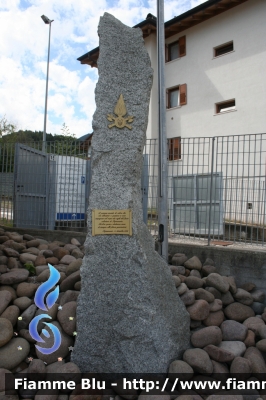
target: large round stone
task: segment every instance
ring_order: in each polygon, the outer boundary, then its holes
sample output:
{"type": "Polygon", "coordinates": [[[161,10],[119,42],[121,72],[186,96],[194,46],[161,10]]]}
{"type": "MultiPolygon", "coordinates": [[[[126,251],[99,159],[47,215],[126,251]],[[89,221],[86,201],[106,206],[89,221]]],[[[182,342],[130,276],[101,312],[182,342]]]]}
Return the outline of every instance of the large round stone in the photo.
{"type": "Polygon", "coordinates": [[[244,342],[244,343],[248,349],[248,347],[254,347],[255,345],[255,333],[253,331],[249,330],[248,330],[246,338],[244,342]]]}
{"type": "Polygon", "coordinates": [[[10,341],[13,336],[13,327],[11,323],[8,319],[0,317],[0,347],[2,347],[7,343],[10,341]]]}
{"type": "Polygon", "coordinates": [[[187,306],[191,305],[195,303],[195,294],[193,290],[190,290],[186,292],[182,295],[180,297],[184,304],[187,306]]]}
{"type": "Polygon", "coordinates": [[[206,281],[207,286],[210,286],[215,288],[222,293],[226,293],[229,289],[229,284],[224,277],[220,275],[217,273],[212,273],[207,276],[206,281]]]}
{"type": "Polygon", "coordinates": [[[248,318],[254,316],[255,314],[251,307],[245,305],[240,303],[235,302],[226,307],[224,311],[225,315],[228,319],[234,320],[239,322],[243,322],[244,321],[248,318]]]}
{"type": "Polygon", "coordinates": [[[223,341],[217,346],[220,348],[228,351],[234,354],[235,357],[240,357],[245,353],[246,349],[246,347],[244,343],[240,341],[223,341]]]}
{"type": "Polygon", "coordinates": [[[9,370],[11,370],[17,366],[27,357],[30,350],[30,346],[28,342],[23,338],[17,337],[19,338],[14,338],[9,341],[6,345],[0,348],[0,368],[5,368],[9,370]]]}
{"type": "Polygon", "coordinates": [[[67,278],[63,280],[63,281],[60,285],[60,291],[65,292],[65,291],[73,289],[76,282],[80,281],[80,270],[77,270],[77,271],[68,276],[67,278]]]}
{"type": "Polygon", "coordinates": [[[251,366],[249,360],[243,357],[236,357],[231,364],[230,368],[230,372],[233,376],[235,373],[236,377],[239,377],[239,374],[244,374],[246,379],[247,378],[251,375],[251,366]]]}
{"type": "Polygon", "coordinates": [[[249,347],[244,354],[244,358],[248,359],[250,363],[251,367],[252,374],[265,374],[266,372],[266,367],[264,359],[259,349],[255,347],[249,347]]]}
{"type": "Polygon", "coordinates": [[[222,323],[220,327],[222,331],[223,339],[223,341],[244,341],[247,335],[248,328],[242,324],[236,321],[232,320],[227,320],[222,323]]]}
{"type": "Polygon", "coordinates": [[[27,269],[21,268],[16,268],[11,271],[1,275],[0,278],[0,283],[3,285],[11,285],[22,282],[26,281],[29,275],[29,271],[27,269]]]}
{"type": "Polygon", "coordinates": [[[2,314],[7,307],[11,300],[12,300],[12,296],[10,292],[5,290],[6,291],[0,291],[0,315],[2,314]]]}
{"type": "Polygon", "coordinates": [[[193,289],[202,288],[204,282],[203,281],[203,280],[195,276],[188,276],[187,278],[186,276],[185,282],[187,286],[189,289],[193,289]]]}
{"type": "Polygon", "coordinates": [[[65,255],[62,259],[61,257],[60,263],[68,265],[77,259],[71,255],[65,255]]]}
{"type": "Polygon", "coordinates": [[[59,247],[53,250],[53,252],[54,257],[55,257],[59,260],[61,260],[65,255],[69,255],[70,254],[69,250],[66,249],[61,247],[59,247]]]}
{"type": "Polygon", "coordinates": [[[35,283],[21,282],[17,287],[17,296],[20,297],[29,297],[29,298],[33,297],[36,291],[39,286],[39,284],[35,283]]]}
{"type": "Polygon", "coordinates": [[[66,274],[67,276],[70,275],[80,269],[80,268],[82,264],[82,260],[83,259],[79,258],[77,259],[68,265],[66,269],[66,274]]]}
{"type": "Polygon", "coordinates": [[[179,379],[189,379],[193,377],[194,372],[192,368],[189,364],[184,361],[180,360],[175,360],[170,364],[168,374],[169,372],[169,379],[171,380],[174,378],[170,375],[173,374],[178,374],[179,379]]]}
{"type": "Polygon", "coordinates": [[[225,349],[220,348],[217,346],[213,345],[209,345],[205,347],[204,348],[204,349],[208,354],[212,360],[223,363],[226,362],[231,362],[235,357],[235,355],[231,352],[225,349]]]}
{"type": "Polygon", "coordinates": [[[204,320],[208,317],[209,313],[209,303],[204,300],[196,300],[194,304],[190,306],[187,307],[187,310],[192,320],[204,320]]]}
{"type": "Polygon", "coordinates": [[[265,324],[263,320],[257,317],[248,317],[243,323],[243,325],[247,327],[250,331],[251,330],[257,335],[261,326],[265,326],[265,324]]]}
{"type": "Polygon", "coordinates": [[[191,270],[193,269],[200,270],[201,270],[202,266],[202,264],[201,262],[197,256],[195,256],[187,260],[184,264],[185,267],[191,270]]]}
{"type": "Polygon", "coordinates": [[[76,330],[76,313],[77,303],[75,302],[69,302],[64,305],[61,310],[58,310],[57,317],[57,318],[61,325],[63,330],[69,335],[72,336],[74,331],[76,330]]]}
{"type": "Polygon", "coordinates": [[[228,304],[232,304],[235,301],[230,291],[226,291],[228,292],[222,294],[221,297],[222,302],[224,307],[230,305],[228,304]]]}
{"type": "Polygon", "coordinates": [[[199,330],[191,334],[191,342],[194,347],[197,347],[202,348],[210,344],[217,345],[222,341],[222,333],[221,329],[217,326],[211,326],[199,330]]]}
{"type": "Polygon", "coordinates": [[[207,318],[203,320],[203,324],[207,326],[215,326],[219,327],[224,320],[224,314],[222,310],[221,310],[214,312],[210,312],[207,318]]]}
{"type": "Polygon", "coordinates": [[[19,330],[28,328],[29,324],[34,317],[35,313],[37,308],[35,304],[31,304],[21,315],[20,318],[21,318],[17,323],[17,329],[19,330]]]}
{"type": "Polygon", "coordinates": [[[181,253],[175,253],[173,256],[171,261],[173,265],[179,266],[183,266],[184,264],[187,260],[188,259],[185,254],[181,253]]]}
{"type": "Polygon", "coordinates": [[[14,288],[10,286],[8,286],[2,285],[4,286],[0,286],[0,291],[6,290],[10,292],[12,296],[11,300],[14,301],[17,297],[16,292],[14,288]]]}
{"type": "Polygon", "coordinates": [[[251,294],[247,291],[243,290],[245,289],[238,288],[236,293],[234,295],[235,300],[243,304],[247,305],[251,305],[253,302],[253,298],[251,294]]]}
{"type": "Polygon", "coordinates": [[[264,291],[260,289],[256,289],[254,288],[250,293],[254,301],[257,302],[264,303],[265,299],[265,293],[264,291]]]}
{"type": "Polygon", "coordinates": [[[24,264],[30,261],[34,262],[36,260],[37,256],[30,253],[22,253],[21,255],[20,253],[19,260],[20,260],[22,264],[24,264]]]}
{"type": "Polygon", "coordinates": [[[206,351],[197,348],[195,349],[189,349],[185,351],[182,359],[192,367],[194,371],[205,374],[211,374],[213,371],[213,366],[209,356],[206,351]]]}
{"type": "Polygon", "coordinates": [[[15,305],[10,305],[12,306],[8,306],[5,311],[1,314],[1,318],[4,318],[8,319],[11,323],[13,327],[15,326],[18,320],[18,319],[20,312],[19,308],[15,305]]]}
{"type": "Polygon", "coordinates": [[[25,296],[21,297],[20,297],[14,300],[13,303],[15,305],[22,311],[23,311],[29,307],[32,304],[33,300],[25,296]]]}
{"type": "Polygon", "coordinates": [[[195,291],[195,298],[198,300],[204,300],[208,302],[208,303],[212,303],[215,299],[213,294],[206,290],[202,288],[197,288],[195,291]]]}
{"type": "Polygon", "coordinates": [[[266,339],[263,339],[261,340],[256,343],[256,347],[262,352],[265,353],[266,351],[266,339]]]}
{"type": "Polygon", "coordinates": [[[209,304],[210,308],[210,312],[215,312],[221,310],[222,310],[223,306],[222,301],[219,299],[214,299],[214,301],[213,302],[209,304]]]}

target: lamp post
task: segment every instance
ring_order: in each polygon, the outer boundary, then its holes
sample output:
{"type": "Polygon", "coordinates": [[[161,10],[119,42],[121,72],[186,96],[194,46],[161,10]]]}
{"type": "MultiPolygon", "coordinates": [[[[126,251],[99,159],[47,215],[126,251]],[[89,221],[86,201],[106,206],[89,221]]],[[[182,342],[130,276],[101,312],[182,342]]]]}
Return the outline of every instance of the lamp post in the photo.
{"type": "Polygon", "coordinates": [[[166,120],[166,104],[165,81],[165,44],[164,21],[164,0],[157,0],[157,45],[158,79],[158,100],[159,132],[159,177],[158,181],[159,185],[158,190],[158,226],[159,224],[158,250],[159,254],[168,262],[168,172],[167,149],[166,120]]]}
{"type": "Polygon", "coordinates": [[[50,20],[49,18],[44,15],[41,16],[41,17],[45,24],[49,24],[49,32],[48,49],[47,68],[46,81],[46,85],[45,102],[44,121],[43,138],[42,151],[45,152],[46,152],[46,128],[47,114],[47,110],[48,90],[48,85],[49,71],[49,67],[50,49],[50,45],[51,27],[51,23],[55,20],[50,20]]]}

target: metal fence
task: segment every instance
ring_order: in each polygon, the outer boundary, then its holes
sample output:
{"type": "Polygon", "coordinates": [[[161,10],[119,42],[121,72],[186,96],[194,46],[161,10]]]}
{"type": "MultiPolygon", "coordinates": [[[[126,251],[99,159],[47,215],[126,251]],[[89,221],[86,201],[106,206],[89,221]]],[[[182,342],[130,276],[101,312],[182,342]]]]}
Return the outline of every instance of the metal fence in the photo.
{"type": "MultiPolygon", "coordinates": [[[[207,242],[240,242],[263,245],[266,225],[265,216],[265,168],[266,134],[226,136],[207,138],[181,138],[178,151],[169,155],[168,170],[169,226],[169,237],[203,240],[207,242]]],[[[0,143],[0,222],[11,226],[50,229],[86,229],[86,212],[89,196],[90,162],[87,149],[80,141],[47,142],[46,153],[41,152],[42,143],[17,144],[0,143]]],[[[148,213],[147,224],[152,234],[157,235],[158,231],[157,204],[158,162],[158,144],[156,138],[146,141],[143,174],[142,194],[143,202],[147,197],[147,213],[145,207],[144,218],[148,213]]],[[[169,153],[173,149],[169,141],[169,153]]]]}

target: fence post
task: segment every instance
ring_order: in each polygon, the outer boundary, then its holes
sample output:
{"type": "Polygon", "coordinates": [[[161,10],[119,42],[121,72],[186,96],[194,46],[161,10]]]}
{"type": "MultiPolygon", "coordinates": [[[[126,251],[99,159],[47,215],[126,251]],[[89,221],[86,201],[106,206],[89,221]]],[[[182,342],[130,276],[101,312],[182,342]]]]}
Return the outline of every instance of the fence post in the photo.
{"type": "Polygon", "coordinates": [[[214,151],[215,137],[213,137],[212,140],[212,151],[211,168],[211,174],[210,191],[210,199],[209,216],[208,233],[208,246],[210,246],[211,236],[210,229],[211,231],[211,221],[212,203],[212,195],[213,181],[213,177],[214,159],[214,151]]]}

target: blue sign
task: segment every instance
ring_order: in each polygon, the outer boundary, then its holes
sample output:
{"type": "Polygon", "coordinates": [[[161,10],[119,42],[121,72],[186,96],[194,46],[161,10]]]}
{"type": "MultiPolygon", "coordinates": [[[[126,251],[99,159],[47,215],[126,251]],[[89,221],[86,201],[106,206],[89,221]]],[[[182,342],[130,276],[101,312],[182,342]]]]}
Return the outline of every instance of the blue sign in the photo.
{"type": "Polygon", "coordinates": [[[84,220],[85,218],[85,213],[57,213],[56,219],[59,220],[84,220]]]}
{"type": "Polygon", "coordinates": [[[81,184],[85,184],[85,176],[81,176],[81,184]]]}

